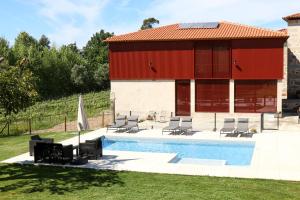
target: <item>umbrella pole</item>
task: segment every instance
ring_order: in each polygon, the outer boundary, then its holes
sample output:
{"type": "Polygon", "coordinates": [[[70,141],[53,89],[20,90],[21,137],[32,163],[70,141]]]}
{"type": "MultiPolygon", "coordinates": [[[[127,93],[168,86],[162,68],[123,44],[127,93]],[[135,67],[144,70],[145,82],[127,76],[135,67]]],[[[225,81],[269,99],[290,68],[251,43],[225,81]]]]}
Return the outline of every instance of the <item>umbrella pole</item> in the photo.
{"type": "Polygon", "coordinates": [[[78,143],[77,154],[77,158],[79,156],[79,152],[80,140],[80,131],[78,131],[78,143]]]}

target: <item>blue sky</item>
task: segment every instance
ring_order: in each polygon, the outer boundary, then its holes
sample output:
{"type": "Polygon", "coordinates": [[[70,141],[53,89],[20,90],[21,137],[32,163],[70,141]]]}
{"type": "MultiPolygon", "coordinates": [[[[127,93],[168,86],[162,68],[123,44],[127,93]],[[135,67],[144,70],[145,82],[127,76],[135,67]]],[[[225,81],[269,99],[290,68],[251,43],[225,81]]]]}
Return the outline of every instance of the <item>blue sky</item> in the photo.
{"type": "Polygon", "coordinates": [[[300,12],[300,5],[299,0],[6,0],[1,1],[0,23],[1,25],[0,32],[0,36],[9,40],[11,44],[20,31],[25,31],[38,38],[43,34],[49,37],[54,45],[59,46],[63,44],[76,42],[80,48],[88,41],[92,34],[102,29],[119,34],[138,30],[143,20],[148,17],[154,17],[160,20],[160,25],[182,22],[200,22],[224,20],[274,29],[285,28],[286,24],[281,18],[287,15],[300,12]]]}

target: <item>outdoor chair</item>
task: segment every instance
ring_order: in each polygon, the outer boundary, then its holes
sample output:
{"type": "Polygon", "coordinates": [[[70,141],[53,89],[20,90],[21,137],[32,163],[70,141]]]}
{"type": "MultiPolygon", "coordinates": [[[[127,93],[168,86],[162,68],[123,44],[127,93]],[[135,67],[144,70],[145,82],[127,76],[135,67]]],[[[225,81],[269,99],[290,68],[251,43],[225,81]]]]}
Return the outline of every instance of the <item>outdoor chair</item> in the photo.
{"type": "Polygon", "coordinates": [[[182,118],[182,119],[180,127],[180,131],[186,134],[187,134],[188,130],[192,130],[192,117],[186,117],[182,118]]]}
{"type": "Polygon", "coordinates": [[[52,138],[42,138],[38,135],[33,135],[32,137],[31,135],[31,140],[29,142],[29,150],[30,156],[33,156],[34,154],[34,148],[37,143],[53,143],[54,141],[54,139],[52,138]]]}
{"type": "Polygon", "coordinates": [[[34,162],[37,163],[52,163],[56,164],[57,163],[62,164],[71,163],[73,159],[73,145],[69,145],[63,146],[62,144],[56,143],[37,143],[34,148],[34,162]]]}
{"type": "Polygon", "coordinates": [[[165,132],[176,132],[177,129],[178,131],[180,127],[179,125],[180,121],[180,117],[172,117],[170,120],[169,124],[168,126],[163,128],[162,130],[162,134],[165,132]]]}
{"type": "Polygon", "coordinates": [[[243,135],[247,135],[249,132],[249,126],[248,128],[249,119],[247,118],[239,118],[238,121],[237,127],[235,131],[237,133],[243,135]]]}
{"type": "Polygon", "coordinates": [[[123,127],[126,131],[130,132],[133,131],[137,131],[139,130],[138,123],[138,116],[129,116],[128,118],[127,125],[123,126],[122,129],[123,127]]]}
{"type": "Polygon", "coordinates": [[[159,117],[159,122],[163,123],[168,121],[166,120],[167,118],[168,112],[166,111],[161,111],[159,117]]]}
{"type": "Polygon", "coordinates": [[[79,153],[80,157],[83,157],[89,159],[97,159],[103,156],[103,153],[102,138],[101,137],[91,140],[86,140],[85,143],[80,143],[79,146],[79,153]]]}
{"type": "Polygon", "coordinates": [[[220,129],[220,136],[221,134],[234,135],[235,131],[235,119],[233,118],[225,118],[224,120],[224,124],[223,128],[220,129]]]}
{"type": "Polygon", "coordinates": [[[107,131],[110,129],[114,129],[118,130],[122,128],[124,125],[125,127],[126,121],[126,115],[120,115],[116,117],[115,123],[111,124],[107,126],[107,131]]]}

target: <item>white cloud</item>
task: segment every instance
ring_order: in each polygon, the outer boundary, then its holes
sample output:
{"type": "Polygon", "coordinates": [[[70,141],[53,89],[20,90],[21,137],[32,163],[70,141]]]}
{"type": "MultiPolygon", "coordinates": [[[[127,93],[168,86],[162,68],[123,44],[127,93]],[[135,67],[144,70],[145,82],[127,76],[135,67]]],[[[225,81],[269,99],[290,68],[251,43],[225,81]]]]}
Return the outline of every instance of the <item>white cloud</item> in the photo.
{"type": "Polygon", "coordinates": [[[173,1],[165,0],[154,0],[148,10],[145,10],[145,16],[152,16],[158,18],[162,23],[160,24],[167,24],[181,22],[191,22],[208,21],[225,20],[249,24],[257,24],[255,25],[263,24],[277,20],[280,20],[283,16],[300,11],[300,5],[298,0],[171,0],[173,1]]]}
{"type": "Polygon", "coordinates": [[[101,13],[104,8],[109,1],[110,0],[39,0],[34,0],[31,2],[38,6],[39,12],[40,15],[45,18],[48,24],[53,27],[53,31],[48,34],[49,38],[57,44],[59,45],[63,44],[76,42],[79,47],[83,46],[91,36],[94,33],[99,30],[99,21],[101,21],[101,13]]]}

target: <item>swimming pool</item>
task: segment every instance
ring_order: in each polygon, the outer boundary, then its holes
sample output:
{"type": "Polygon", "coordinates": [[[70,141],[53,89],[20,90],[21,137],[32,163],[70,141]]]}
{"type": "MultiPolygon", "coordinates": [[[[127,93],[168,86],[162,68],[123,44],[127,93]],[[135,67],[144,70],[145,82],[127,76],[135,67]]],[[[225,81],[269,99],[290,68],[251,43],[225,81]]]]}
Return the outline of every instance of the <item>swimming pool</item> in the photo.
{"type": "Polygon", "coordinates": [[[188,160],[192,161],[199,160],[215,160],[224,161],[226,165],[250,165],[251,163],[253,153],[255,146],[255,142],[251,141],[234,141],[200,140],[193,140],[189,141],[187,140],[153,139],[127,138],[108,138],[106,137],[103,141],[103,145],[105,150],[129,151],[140,152],[170,153],[176,153],[177,157],[175,162],[179,162],[181,160],[188,160]]]}

